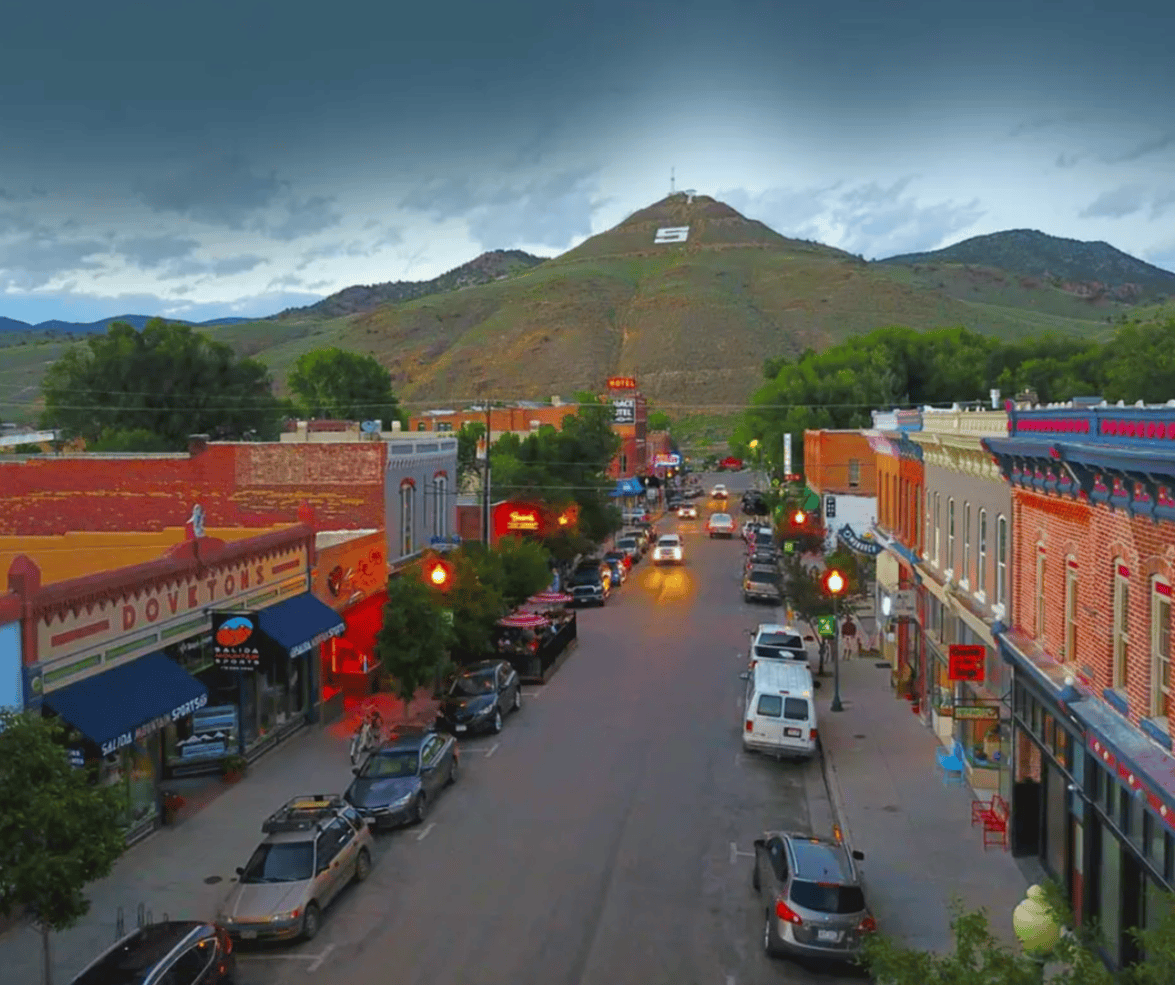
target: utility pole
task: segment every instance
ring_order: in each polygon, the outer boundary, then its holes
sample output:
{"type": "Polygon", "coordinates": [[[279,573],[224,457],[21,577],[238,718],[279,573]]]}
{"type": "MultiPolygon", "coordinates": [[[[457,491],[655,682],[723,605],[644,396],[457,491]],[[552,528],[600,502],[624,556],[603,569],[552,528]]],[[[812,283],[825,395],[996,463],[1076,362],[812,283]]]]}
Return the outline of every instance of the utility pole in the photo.
{"type": "Polygon", "coordinates": [[[483,388],[483,401],[485,413],[485,457],[482,494],[483,498],[483,543],[488,547],[490,543],[490,455],[491,433],[491,404],[485,396],[483,388]]]}

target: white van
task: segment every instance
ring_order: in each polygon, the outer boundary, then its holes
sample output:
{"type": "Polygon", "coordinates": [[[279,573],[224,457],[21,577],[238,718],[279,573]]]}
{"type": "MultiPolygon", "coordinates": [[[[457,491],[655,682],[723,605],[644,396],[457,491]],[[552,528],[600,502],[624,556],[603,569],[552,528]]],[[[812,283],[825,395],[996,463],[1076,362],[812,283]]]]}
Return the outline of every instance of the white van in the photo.
{"type": "Polygon", "coordinates": [[[806,663],[788,660],[755,660],[748,671],[739,676],[747,682],[742,739],[744,748],[784,756],[810,757],[815,754],[817,743],[817,724],[813,677],[806,663]]]}

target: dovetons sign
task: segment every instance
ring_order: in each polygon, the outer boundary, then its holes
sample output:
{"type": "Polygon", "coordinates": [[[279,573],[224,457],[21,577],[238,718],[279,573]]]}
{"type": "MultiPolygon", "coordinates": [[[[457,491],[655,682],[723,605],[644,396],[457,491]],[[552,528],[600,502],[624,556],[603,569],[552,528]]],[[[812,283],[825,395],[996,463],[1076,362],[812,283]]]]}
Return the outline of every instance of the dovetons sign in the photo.
{"type": "Polygon", "coordinates": [[[665,227],[657,229],[654,240],[654,244],[661,244],[682,243],[687,241],[689,230],[689,226],[681,227],[665,227]]]}

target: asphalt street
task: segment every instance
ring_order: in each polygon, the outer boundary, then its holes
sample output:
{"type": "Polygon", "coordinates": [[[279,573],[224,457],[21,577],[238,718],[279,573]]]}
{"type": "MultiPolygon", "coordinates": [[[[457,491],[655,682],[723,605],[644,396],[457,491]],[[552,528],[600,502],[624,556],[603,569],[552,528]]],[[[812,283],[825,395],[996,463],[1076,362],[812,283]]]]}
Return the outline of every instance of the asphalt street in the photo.
{"type": "MultiPolygon", "coordinates": [[[[742,539],[710,541],[702,526],[710,506],[700,499],[699,521],[662,521],[662,532],[680,528],[686,544],[686,566],[660,569],[643,560],[605,608],[580,611],[578,647],[546,687],[528,688],[521,712],[509,718],[501,735],[464,741],[461,779],[436,802],[424,826],[379,836],[376,867],[366,884],[350,887],[326,913],[325,925],[314,941],[241,953],[241,985],[314,985],[315,981],[368,985],[758,985],[776,982],[857,982],[861,979],[765,958],[761,945],[761,920],[751,888],[751,841],[766,827],[809,829],[808,789],[819,783],[819,763],[793,764],[740,754],[741,670],[746,666],[747,630],[775,616],[774,610],[744,605],[739,591],[742,539]]],[[[748,476],[722,476],[732,490],[732,514],[748,476]]]]}

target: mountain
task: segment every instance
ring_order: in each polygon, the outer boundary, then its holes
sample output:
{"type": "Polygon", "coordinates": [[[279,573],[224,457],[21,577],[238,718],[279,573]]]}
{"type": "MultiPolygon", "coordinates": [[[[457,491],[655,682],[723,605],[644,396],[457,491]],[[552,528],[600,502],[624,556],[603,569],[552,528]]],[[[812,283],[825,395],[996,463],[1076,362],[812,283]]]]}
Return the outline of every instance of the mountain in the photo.
{"type": "Polygon", "coordinates": [[[486,253],[431,280],[420,282],[399,281],[348,287],[310,306],[287,309],[274,318],[290,318],[315,317],[331,318],[369,311],[384,304],[409,300],[429,295],[444,293],[507,278],[543,263],[545,259],[519,250],[497,250],[486,253]]]}
{"type": "Polygon", "coordinates": [[[998,270],[1019,278],[1043,280],[1070,293],[1089,298],[1108,298],[1129,304],[1175,296],[1175,274],[1133,257],[1102,241],[1089,242],[1051,236],[1036,230],[1016,229],[970,238],[940,250],[894,256],[876,262],[882,264],[937,268],[946,265],[959,265],[998,270]]]}
{"type": "MultiPolygon", "coordinates": [[[[44,335],[55,334],[89,334],[106,331],[113,322],[125,322],[140,330],[155,316],[129,314],[116,316],[89,323],[78,323],[55,320],[44,321],[35,325],[0,316],[0,332],[18,332],[44,335]]],[[[213,327],[236,324],[250,320],[245,318],[223,318],[202,322],[189,322],[178,319],[167,319],[196,327],[213,327]]]]}

